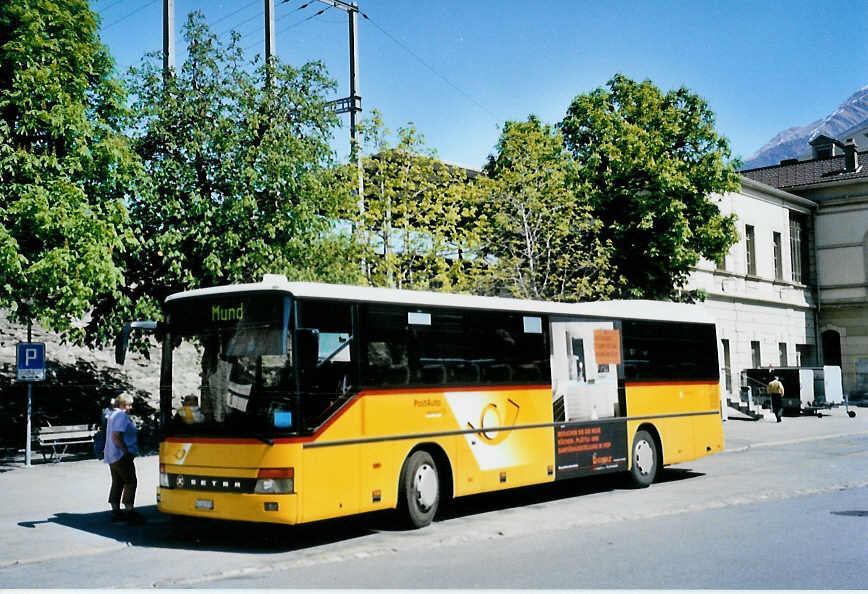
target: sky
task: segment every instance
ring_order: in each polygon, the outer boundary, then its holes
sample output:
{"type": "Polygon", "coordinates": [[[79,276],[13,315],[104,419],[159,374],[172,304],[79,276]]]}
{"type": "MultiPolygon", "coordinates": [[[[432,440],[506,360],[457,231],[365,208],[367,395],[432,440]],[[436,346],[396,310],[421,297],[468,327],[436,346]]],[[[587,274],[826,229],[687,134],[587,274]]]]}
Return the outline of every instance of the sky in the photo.
{"type": "MultiPolygon", "coordinates": [[[[364,117],[374,108],[382,112],[386,127],[393,132],[411,122],[444,161],[479,168],[494,150],[504,122],[534,115],[551,124],[562,120],[573,97],[605,86],[616,72],[637,80],[649,80],[665,91],[683,86],[704,98],[716,115],[717,132],[729,138],[734,155],[746,159],[781,130],[807,124],[827,115],[868,82],[868,1],[849,2],[704,0],[682,1],[574,0],[570,1],[454,0],[357,0],[361,14],[358,26],[359,89],[364,117]]],[[[276,56],[296,67],[308,61],[321,60],[339,86],[334,99],[349,95],[349,46],[346,14],[317,0],[275,0],[276,56]]],[[[162,0],[90,0],[91,8],[101,16],[101,36],[122,72],[139,63],[146,52],[162,50],[162,0]]],[[[264,53],[263,17],[265,0],[175,0],[175,34],[178,66],[185,56],[181,28],[189,12],[200,9],[215,32],[228,42],[230,30],[240,31],[242,47],[251,54],[264,53]]],[[[333,147],[345,159],[349,148],[349,116],[343,115],[343,129],[337,131],[333,147]]]]}

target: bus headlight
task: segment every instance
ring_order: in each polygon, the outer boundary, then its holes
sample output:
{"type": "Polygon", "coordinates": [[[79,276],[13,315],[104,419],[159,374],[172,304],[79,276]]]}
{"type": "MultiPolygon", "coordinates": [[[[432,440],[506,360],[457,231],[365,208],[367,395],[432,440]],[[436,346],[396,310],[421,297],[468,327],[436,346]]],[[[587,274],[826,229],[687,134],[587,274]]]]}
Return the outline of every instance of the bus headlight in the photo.
{"type": "Polygon", "coordinates": [[[169,488],[170,486],[168,473],[166,471],[166,464],[159,464],[159,483],[160,487],[169,488]]]}
{"type": "Polygon", "coordinates": [[[294,492],[294,468],[263,468],[259,470],[254,490],[258,494],[282,494],[294,492]]]}

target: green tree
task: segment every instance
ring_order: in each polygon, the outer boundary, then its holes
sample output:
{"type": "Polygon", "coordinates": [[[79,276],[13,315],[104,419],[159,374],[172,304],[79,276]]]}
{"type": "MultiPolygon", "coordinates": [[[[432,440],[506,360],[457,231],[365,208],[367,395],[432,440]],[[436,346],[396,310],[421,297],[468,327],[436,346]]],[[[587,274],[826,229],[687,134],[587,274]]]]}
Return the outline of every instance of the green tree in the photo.
{"type": "Polygon", "coordinates": [[[447,164],[438,159],[435,152],[427,147],[412,123],[399,129],[397,143],[393,146],[390,141],[390,132],[384,128],[380,113],[374,110],[372,117],[366,120],[361,127],[364,142],[363,147],[368,156],[363,158],[365,200],[363,214],[352,217],[361,233],[362,248],[368,283],[375,286],[445,290],[462,290],[467,288],[479,263],[474,258],[474,252],[479,246],[480,221],[474,185],[470,181],[471,173],[463,168],[447,164]]]}
{"type": "Polygon", "coordinates": [[[122,271],[115,259],[124,246],[123,232],[128,219],[123,200],[130,192],[139,170],[135,157],[121,131],[126,123],[125,92],[115,76],[112,58],[98,39],[97,21],[86,0],[6,0],[0,4],[0,307],[9,308],[12,318],[25,322],[37,319],[43,326],[79,339],[72,323],[88,312],[98,296],[115,291],[123,282],[122,271]]]}
{"type": "Polygon", "coordinates": [[[713,195],[739,189],[738,162],[729,161],[731,154],[728,140],[715,132],[713,113],[703,99],[683,88],[663,93],[649,81],[636,82],[622,75],[617,75],[603,88],[575,97],[560,125],[567,146],[579,164],[578,174],[595,216],[602,221],[603,238],[613,246],[612,261],[618,275],[627,281],[619,286],[615,296],[638,298],[678,298],[692,266],[702,257],[717,261],[738,240],[734,215],[722,216],[713,195]]]}
{"type": "Polygon", "coordinates": [[[225,45],[209,30],[201,13],[190,13],[183,30],[188,55],[178,71],[164,80],[160,54],[150,54],[129,76],[135,119],[133,146],[144,163],[146,187],[129,205],[138,243],[127,259],[129,285],[121,298],[101,303],[90,330],[103,341],[126,319],[159,316],[157,306],[172,292],[228,283],[259,281],[264,273],[283,273],[293,279],[343,281],[359,277],[343,252],[350,247],[348,238],[341,238],[334,229],[335,214],[348,196],[339,190],[331,170],[333,154],[329,142],[338,120],[325,97],[335,87],[320,63],[309,63],[297,68],[279,62],[246,64],[237,34],[225,45]],[[271,84],[265,84],[267,70],[271,84]]]}
{"type": "Polygon", "coordinates": [[[485,207],[489,224],[484,250],[494,259],[490,271],[488,292],[508,292],[519,298],[569,301],[606,297],[615,289],[609,277],[611,250],[600,239],[600,222],[594,218],[582,191],[576,191],[576,163],[566,150],[561,135],[551,126],[543,123],[534,115],[525,122],[505,122],[494,156],[490,156],[485,170],[490,179],[485,207]]]}

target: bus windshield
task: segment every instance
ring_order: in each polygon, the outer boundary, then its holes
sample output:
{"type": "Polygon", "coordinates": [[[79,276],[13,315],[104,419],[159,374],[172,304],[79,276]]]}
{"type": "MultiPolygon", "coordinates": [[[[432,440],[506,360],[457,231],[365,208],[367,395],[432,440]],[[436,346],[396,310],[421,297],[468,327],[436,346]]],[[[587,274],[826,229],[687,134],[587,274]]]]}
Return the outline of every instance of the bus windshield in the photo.
{"type": "Polygon", "coordinates": [[[264,436],[294,433],[297,420],[295,365],[289,335],[290,298],[284,295],[250,295],[231,297],[225,296],[209,299],[203,298],[167,303],[170,333],[175,345],[172,357],[172,409],[167,434],[172,435],[264,436]]]}

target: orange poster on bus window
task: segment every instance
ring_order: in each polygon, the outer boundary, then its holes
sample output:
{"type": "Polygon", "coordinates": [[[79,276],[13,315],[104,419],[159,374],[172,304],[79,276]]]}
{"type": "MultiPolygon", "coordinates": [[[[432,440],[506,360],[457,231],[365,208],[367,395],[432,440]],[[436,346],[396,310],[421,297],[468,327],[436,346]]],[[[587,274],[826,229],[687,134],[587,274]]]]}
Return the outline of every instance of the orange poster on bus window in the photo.
{"type": "Polygon", "coordinates": [[[610,330],[604,330],[598,329],[594,331],[594,343],[596,363],[599,365],[607,365],[605,364],[617,365],[621,363],[620,331],[616,329],[610,330]]]}

